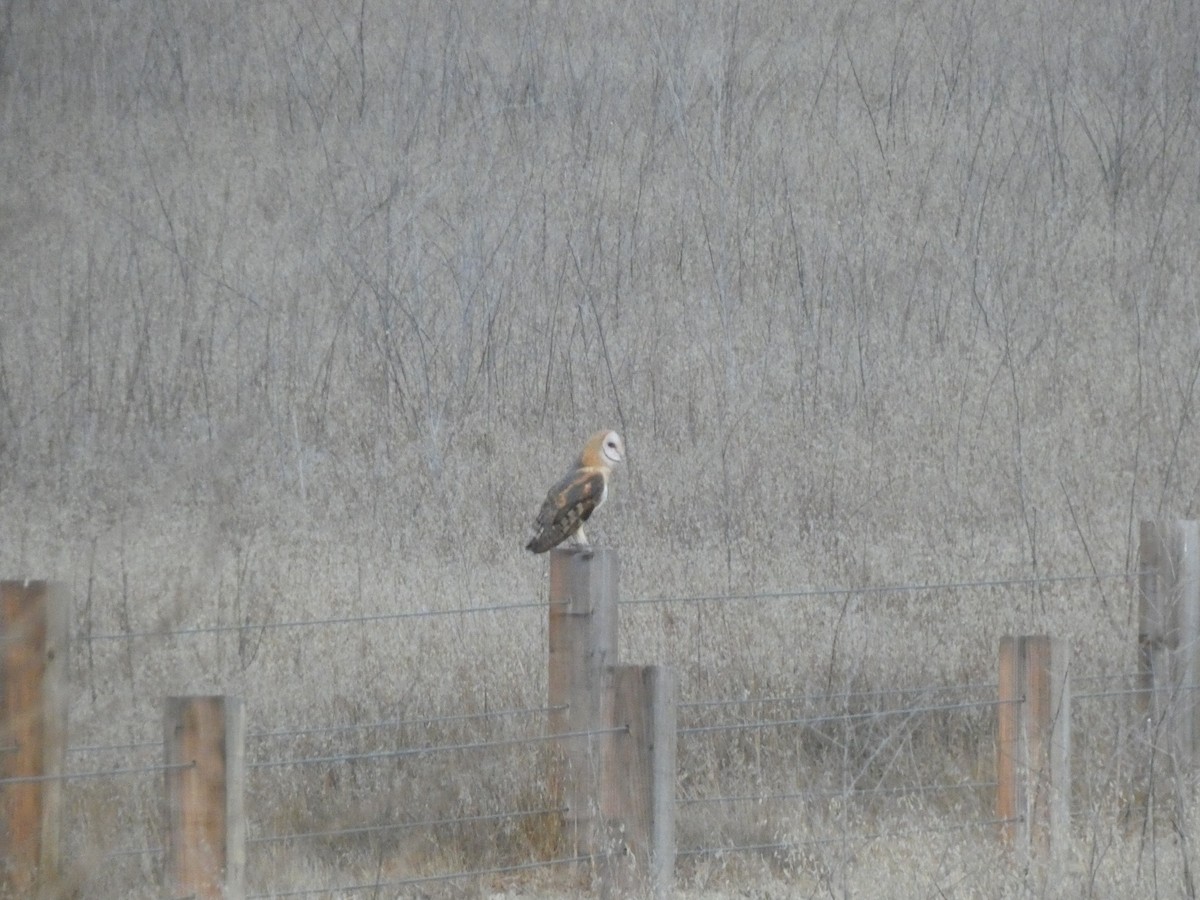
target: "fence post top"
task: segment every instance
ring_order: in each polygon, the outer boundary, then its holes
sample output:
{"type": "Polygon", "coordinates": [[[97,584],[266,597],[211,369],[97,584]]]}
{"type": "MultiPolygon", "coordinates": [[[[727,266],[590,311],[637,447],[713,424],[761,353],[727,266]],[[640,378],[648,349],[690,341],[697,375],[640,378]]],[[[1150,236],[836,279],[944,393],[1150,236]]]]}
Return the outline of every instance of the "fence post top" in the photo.
{"type": "Polygon", "coordinates": [[[615,548],[604,546],[590,545],[584,546],[572,545],[553,548],[550,553],[552,559],[557,558],[567,560],[573,563],[581,565],[616,563],[619,554],[615,548]]]}

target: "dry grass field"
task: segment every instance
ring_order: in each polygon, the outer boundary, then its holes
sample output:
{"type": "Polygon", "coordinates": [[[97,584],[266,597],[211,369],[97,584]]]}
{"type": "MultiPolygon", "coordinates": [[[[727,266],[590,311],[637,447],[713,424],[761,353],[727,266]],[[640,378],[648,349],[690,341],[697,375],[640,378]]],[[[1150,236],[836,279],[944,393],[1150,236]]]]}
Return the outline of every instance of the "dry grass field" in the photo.
{"type": "MultiPolygon", "coordinates": [[[[1196,518],[1200,501],[1200,10],[1194,3],[754,2],[542,3],[426,2],[118,3],[9,0],[0,22],[0,577],[59,578],[73,594],[71,743],[128,749],[77,752],[75,770],[158,763],[164,695],[230,692],[246,699],[253,761],[535,734],[540,719],[429,720],[545,705],[545,615],[538,608],[266,629],[248,626],[519,604],[546,599],[546,561],[520,549],[544,490],[594,428],[620,429],[630,452],[590,536],[620,552],[622,599],[688,598],[623,608],[622,656],[677,666],[684,701],[813,695],[813,710],[870,710],[898,687],[913,705],[938,704],[937,686],[991,684],[1001,634],[1047,632],[1069,641],[1078,677],[1123,676],[1135,669],[1137,520],[1196,518]],[[826,588],[989,583],[890,593],[821,593],[826,588]]],[[[925,716],[918,723],[680,742],[681,796],[831,788],[823,801],[717,804],[680,815],[680,847],[785,843],[794,849],[680,858],[678,887],[685,897],[1194,897],[1195,820],[1121,822],[1123,705],[1079,702],[1080,765],[1071,860],[1059,878],[1033,884],[1004,860],[987,820],[987,794],[860,801],[836,787],[986,781],[994,753],[990,710],[925,716]]],[[[247,796],[252,834],[269,835],[539,807],[538,745],[516,746],[482,757],[260,770],[247,796]]],[[[548,853],[536,818],[417,834],[384,831],[252,846],[251,891],[304,890],[496,865],[548,853]]],[[[134,851],[162,845],[156,776],[86,781],[69,789],[71,869],[85,896],[160,896],[159,858],[134,851]]],[[[558,896],[574,890],[558,870],[420,887],[422,894],[558,896]]]]}

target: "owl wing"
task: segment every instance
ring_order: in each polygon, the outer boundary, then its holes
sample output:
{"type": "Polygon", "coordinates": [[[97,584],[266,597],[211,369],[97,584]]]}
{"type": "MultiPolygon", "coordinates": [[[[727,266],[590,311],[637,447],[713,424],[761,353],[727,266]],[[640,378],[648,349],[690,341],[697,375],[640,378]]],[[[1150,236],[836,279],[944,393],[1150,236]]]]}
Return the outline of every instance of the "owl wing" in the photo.
{"type": "Polygon", "coordinates": [[[604,471],[596,469],[581,469],[570,473],[550,490],[535,520],[535,535],[525,547],[533,552],[541,553],[553,548],[575,532],[605,499],[607,486],[604,471]]]}

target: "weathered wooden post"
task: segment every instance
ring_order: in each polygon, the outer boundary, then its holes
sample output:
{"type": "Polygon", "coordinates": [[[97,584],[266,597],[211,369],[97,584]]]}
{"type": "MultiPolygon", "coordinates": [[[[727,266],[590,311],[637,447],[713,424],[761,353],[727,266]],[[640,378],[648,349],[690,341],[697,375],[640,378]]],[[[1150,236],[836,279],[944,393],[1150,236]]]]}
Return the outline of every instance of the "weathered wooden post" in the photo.
{"type": "Polygon", "coordinates": [[[606,548],[551,550],[548,625],[549,661],[548,684],[549,725],[552,734],[573,735],[559,740],[551,761],[550,786],[555,802],[564,807],[563,824],[574,855],[593,855],[599,852],[601,835],[598,803],[603,723],[604,671],[617,662],[617,553],[606,548]]]}
{"type": "MultiPolygon", "coordinates": [[[[1200,736],[1200,689],[1196,646],[1200,633],[1200,525],[1194,521],[1167,522],[1141,521],[1139,538],[1139,604],[1138,653],[1139,711],[1151,757],[1145,769],[1172,777],[1189,773],[1195,764],[1200,736]]],[[[1145,788],[1152,791],[1154,786],[1146,782],[1145,788]]]]}
{"type": "Polygon", "coordinates": [[[221,696],[167,697],[164,720],[164,733],[166,756],[166,787],[169,829],[168,882],[175,895],[216,900],[240,900],[244,895],[245,844],[244,795],[244,710],[239,698],[221,696]]]}
{"type": "Polygon", "coordinates": [[[3,857],[0,895],[18,897],[52,893],[59,875],[62,791],[67,725],[67,697],[66,682],[69,630],[69,597],[64,585],[43,581],[0,581],[0,798],[3,827],[0,831],[0,853],[3,857]]]}
{"type": "Polygon", "coordinates": [[[666,897],[672,888],[675,856],[674,818],[676,761],[676,675],[670,667],[622,665],[608,667],[605,674],[605,722],[612,730],[606,747],[601,792],[601,811],[606,827],[606,852],[607,876],[615,889],[638,896],[666,897]]]}
{"type": "Polygon", "coordinates": [[[604,896],[620,891],[665,896],[672,886],[675,855],[674,814],[677,679],[673,670],[660,666],[617,665],[617,556],[615,551],[598,548],[553,550],[550,563],[549,654],[550,733],[566,736],[557,740],[549,774],[552,796],[565,810],[562,821],[570,853],[591,858],[594,884],[604,896]]]}
{"type": "Polygon", "coordinates": [[[1002,638],[1000,645],[997,767],[997,816],[1002,822],[1002,834],[1023,865],[1033,864],[1045,873],[1069,834],[1070,748],[1070,717],[1069,652],[1065,643],[1040,635],[1002,638]]]}

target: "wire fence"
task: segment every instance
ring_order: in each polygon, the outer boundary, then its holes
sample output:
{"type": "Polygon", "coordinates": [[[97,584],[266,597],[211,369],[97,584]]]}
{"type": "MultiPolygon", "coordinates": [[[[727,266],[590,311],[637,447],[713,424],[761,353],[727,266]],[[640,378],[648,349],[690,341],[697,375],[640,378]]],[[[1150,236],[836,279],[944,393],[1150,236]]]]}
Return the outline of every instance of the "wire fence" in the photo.
{"type": "MultiPolygon", "coordinates": [[[[679,700],[680,788],[676,795],[681,862],[746,854],[769,856],[847,840],[857,843],[1000,828],[1016,820],[994,815],[995,779],[977,775],[995,753],[995,716],[1000,706],[1022,701],[999,699],[997,680],[977,680],[864,689],[697,696],[679,700]],[[736,840],[737,833],[752,837],[763,826],[748,823],[740,809],[768,807],[786,817],[801,809],[811,812],[810,829],[835,828],[820,807],[833,800],[856,809],[884,805],[902,796],[929,804],[925,823],[870,828],[864,818],[852,832],[771,840],[736,840]],[[920,749],[942,739],[953,728],[968,763],[954,778],[934,779],[920,749]],[[963,819],[947,825],[945,810],[954,809],[963,819]],[[940,733],[928,734],[927,723],[939,723],[940,733]]],[[[308,813],[252,815],[245,844],[252,855],[277,854],[300,842],[338,859],[348,852],[379,852],[379,841],[424,831],[428,844],[459,846],[459,856],[497,864],[456,866],[450,871],[302,886],[248,894],[253,897],[291,897],[411,889],[423,885],[488,878],[587,863],[592,857],[563,851],[563,845],[541,840],[544,821],[559,820],[571,810],[551,797],[534,776],[521,778],[506,754],[518,752],[520,766],[528,765],[532,754],[570,739],[589,739],[620,732],[622,728],[559,731],[528,725],[568,711],[564,705],[528,705],[478,711],[430,710],[425,714],[326,722],[292,721],[246,731],[253,750],[246,763],[248,795],[280,794],[282,785],[307,799],[308,813]],[[484,797],[455,796],[453,780],[428,800],[429,775],[397,766],[466,754],[487,758],[488,771],[505,772],[507,793],[484,797]],[[440,806],[458,807],[457,814],[414,815],[440,806]],[[313,802],[313,787],[321,781],[335,786],[313,802]],[[464,737],[426,744],[421,736],[464,737]],[[305,769],[320,770],[310,777],[287,773],[305,769]]],[[[621,601],[622,606],[643,607],[949,593],[1046,585],[1069,586],[1137,577],[1135,572],[743,593],[647,597],[621,601]]],[[[428,619],[547,611],[546,601],[308,619],[82,634],[84,642],[181,639],[237,633],[330,628],[428,619]]],[[[1073,699],[1103,704],[1138,700],[1150,691],[1131,673],[1072,674],[1073,699]]],[[[55,780],[71,785],[183,770],[195,762],[86,769],[52,776],[0,778],[0,785],[55,780]]],[[[144,809],[138,814],[146,844],[105,849],[100,857],[116,862],[163,856],[167,852],[154,820],[144,809]]],[[[158,739],[79,743],[66,748],[73,756],[153,753],[164,746],[158,739]]],[[[1089,759],[1110,759],[1138,738],[1130,727],[1086,748],[1089,759]]],[[[462,773],[462,784],[481,785],[476,769],[442,763],[441,777],[462,773]]]]}
{"type": "Polygon", "coordinates": [[[40,783],[78,781],[150,774],[158,774],[168,771],[175,771],[192,768],[194,763],[187,764],[170,764],[108,769],[104,770],[30,776],[13,776],[0,778],[0,785],[36,784],[40,783]]]}
{"type": "Polygon", "coordinates": [[[793,726],[805,726],[884,719],[891,716],[913,716],[924,713],[941,712],[994,707],[1003,703],[1014,703],[1022,701],[987,700],[958,703],[920,706],[855,713],[844,712],[787,719],[713,724],[680,728],[677,733],[681,736],[718,732],[754,730],[793,726]]]}
{"type": "Polygon", "coordinates": [[[422,828],[430,829],[442,826],[499,822],[543,816],[561,814],[567,811],[567,807],[556,806],[530,810],[515,810],[492,813],[481,813],[463,816],[422,820],[409,822],[393,822],[385,824],[282,834],[264,835],[248,838],[247,843],[251,845],[341,837],[346,837],[422,828]]]}
{"type": "MultiPolygon", "coordinates": [[[[1014,820],[989,814],[996,781],[989,779],[858,786],[859,772],[850,772],[845,786],[677,796],[682,828],[695,831],[689,810],[703,811],[698,822],[710,820],[713,807],[819,803],[827,799],[880,802],[899,796],[962,795],[979,797],[973,819],[948,825],[936,816],[923,826],[857,830],[832,836],[769,841],[712,842],[681,846],[677,852],[679,861],[751,854],[768,857],[833,843],[864,843],[997,828],[1014,820]]],[[[273,833],[256,829],[246,838],[249,851],[299,842],[358,840],[397,833],[498,825],[565,814],[567,808],[558,804],[378,823],[273,833]]],[[[747,722],[699,724],[679,728],[680,740],[730,733],[837,726],[993,710],[1002,702],[994,698],[897,706],[862,712],[835,712],[747,722]]],[[[349,767],[357,764],[469,751],[487,751],[546,744],[574,737],[592,737],[602,732],[561,732],[528,734],[456,744],[405,747],[392,750],[290,758],[261,758],[246,763],[250,772],[297,766],[349,767]]],[[[590,856],[570,855],[491,866],[469,867],[441,873],[251,893],[253,897],[291,897],[397,890],[444,882],[463,881],[587,863],[590,856]]],[[[431,723],[504,722],[561,711],[561,707],[546,706],[493,711],[485,714],[455,714],[250,732],[247,737],[259,742],[269,739],[352,734],[365,730],[409,728],[431,723]]],[[[960,685],[921,685],[882,691],[838,692],[815,698],[816,702],[834,703],[848,699],[881,701],[897,697],[990,691],[995,684],[983,682],[960,685]]],[[[799,696],[765,696],[735,699],[707,698],[680,702],[679,707],[700,714],[815,700],[799,696]]],[[[66,781],[123,777],[183,769],[186,765],[155,765],[71,773],[53,777],[66,781]]],[[[150,845],[109,849],[102,857],[111,861],[162,856],[166,849],[150,845]]],[[[141,741],[122,744],[75,746],[72,752],[95,753],[150,749],[155,742],[141,741]]],[[[1079,692],[1076,698],[1109,701],[1134,696],[1144,691],[1124,688],[1079,692]]],[[[1104,675],[1077,679],[1102,685],[1133,681],[1135,675],[1104,675]]],[[[763,759],[759,778],[769,771],[770,761],[763,759]]],[[[25,781],[34,779],[2,779],[0,783],[25,781]]]]}
{"type": "Polygon", "coordinates": [[[251,769],[264,769],[280,767],[337,764],[352,762],[392,760],[401,758],[425,756],[444,753],[492,749],[517,746],[528,746],[541,743],[561,741],[572,738],[585,738],[621,732],[627,729],[619,728],[584,730],[543,735],[528,735],[520,737],[427,747],[414,747],[383,751],[343,754],[329,756],[252,762],[247,765],[251,769]]]}
{"type": "Polygon", "coordinates": [[[589,863],[592,857],[584,855],[536,861],[432,875],[400,879],[294,890],[275,891],[261,894],[249,894],[248,898],[269,898],[307,896],[331,893],[348,893],[387,890],[450,881],[462,880],[542,869],[563,865],[589,863]]]}
{"type": "MultiPolygon", "coordinates": [[[[950,593],[973,590],[1065,585],[1111,581],[1130,582],[1142,573],[1134,571],[1067,575],[1043,575],[945,582],[913,582],[827,588],[800,588],[788,590],[738,593],[731,592],[690,595],[668,595],[623,599],[620,603],[626,607],[831,599],[849,596],[880,597],[899,594],[950,593]]],[[[85,642],[125,641],[139,639],[169,639],[279,630],[368,625],[414,620],[469,616],[534,610],[544,612],[550,604],[558,601],[541,600],[500,604],[484,604],[451,608],[371,613],[352,616],[203,625],[179,628],[141,629],[94,633],[82,631],[79,636],[85,642]]]]}
{"type": "Polygon", "coordinates": [[[502,710],[468,714],[434,715],[423,717],[309,727],[296,727],[248,733],[247,737],[257,739],[293,737],[367,730],[399,729],[453,723],[471,722],[514,717],[544,715],[565,709],[562,705],[502,710]]]}
{"type": "Polygon", "coordinates": [[[881,840],[900,839],[986,828],[993,828],[1021,821],[1016,818],[997,818],[993,817],[971,822],[889,831],[843,833],[833,837],[815,838],[791,841],[777,841],[760,843],[723,845],[688,848],[677,851],[677,857],[721,856],[726,854],[790,852],[804,847],[828,844],[853,843],[863,843],[881,840]]]}

